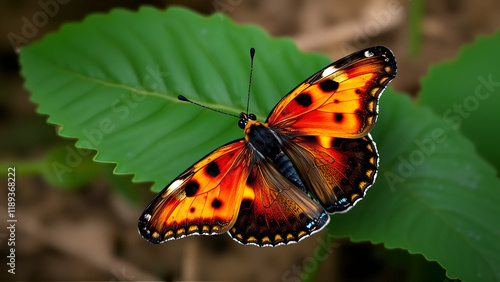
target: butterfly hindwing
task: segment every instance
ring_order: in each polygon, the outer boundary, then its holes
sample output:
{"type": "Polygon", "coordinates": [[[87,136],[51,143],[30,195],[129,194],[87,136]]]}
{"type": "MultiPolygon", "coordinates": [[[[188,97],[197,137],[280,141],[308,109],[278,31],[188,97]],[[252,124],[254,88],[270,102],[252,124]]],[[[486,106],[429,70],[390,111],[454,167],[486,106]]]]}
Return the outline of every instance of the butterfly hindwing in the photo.
{"type": "Polygon", "coordinates": [[[357,138],[365,136],[371,129],[375,123],[378,112],[378,102],[379,96],[391,80],[396,76],[396,61],[391,51],[385,47],[377,46],[356,52],[324,68],[312,76],[283,98],[276,106],[267,118],[267,122],[276,128],[279,133],[297,135],[311,135],[350,138],[357,138]]]}
{"type": "Polygon", "coordinates": [[[351,208],[355,203],[365,195],[366,191],[375,181],[378,167],[378,156],[375,144],[368,133],[364,138],[351,139],[317,136],[302,136],[296,137],[284,144],[285,151],[294,164],[309,190],[314,197],[329,213],[344,212],[351,208]]]}
{"type": "Polygon", "coordinates": [[[200,234],[207,235],[227,232],[236,220],[243,195],[246,178],[250,165],[251,152],[246,149],[244,140],[238,140],[219,148],[201,160],[183,173],[163,190],[144,211],[138,223],[139,232],[145,239],[153,243],[162,243],[166,241],[194,234],[200,234]]]}
{"type": "Polygon", "coordinates": [[[240,207],[238,219],[230,230],[231,237],[242,244],[251,244],[261,246],[273,246],[295,242],[321,229],[328,224],[329,217],[323,208],[315,201],[289,181],[281,174],[265,159],[260,159],[254,165],[247,181],[247,190],[252,192],[246,194],[240,207]]]}

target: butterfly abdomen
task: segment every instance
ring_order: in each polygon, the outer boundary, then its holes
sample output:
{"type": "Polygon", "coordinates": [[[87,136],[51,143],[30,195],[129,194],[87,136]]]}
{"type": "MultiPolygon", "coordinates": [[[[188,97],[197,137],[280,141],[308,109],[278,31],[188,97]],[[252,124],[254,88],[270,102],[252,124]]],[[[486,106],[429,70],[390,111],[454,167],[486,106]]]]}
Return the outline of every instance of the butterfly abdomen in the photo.
{"type": "Polygon", "coordinates": [[[281,152],[275,157],[274,161],[276,164],[279,171],[289,180],[299,188],[305,193],[307,194],[307,190],[301,179],[298,174],[296,169],[293,165],[289,158],[282,152],[281,152]]]}

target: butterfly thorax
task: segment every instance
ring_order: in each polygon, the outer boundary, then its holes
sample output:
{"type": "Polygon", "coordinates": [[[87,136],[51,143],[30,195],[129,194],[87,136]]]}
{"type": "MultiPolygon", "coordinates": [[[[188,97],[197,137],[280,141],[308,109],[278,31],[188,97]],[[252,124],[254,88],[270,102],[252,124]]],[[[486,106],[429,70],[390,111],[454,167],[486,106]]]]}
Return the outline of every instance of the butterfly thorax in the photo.
{"type": "Polygon", "coordinates": [[[249,120],[246,125],[244,130],[245,134],[245,139],[250,145],[253,149],[259,153],[264,157],[274,159],[281,150],[280,141],[278,137],[274,131],[268,127],[268,124],[253,120],[249,120]]]}

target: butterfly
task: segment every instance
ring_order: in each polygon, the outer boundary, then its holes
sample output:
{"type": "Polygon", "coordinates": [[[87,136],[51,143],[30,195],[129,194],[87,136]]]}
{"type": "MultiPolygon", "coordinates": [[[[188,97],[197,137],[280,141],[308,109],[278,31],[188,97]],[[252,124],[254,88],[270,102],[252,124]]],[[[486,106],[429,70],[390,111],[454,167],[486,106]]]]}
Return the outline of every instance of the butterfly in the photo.
{"type": "Polygon", "coordinates": [[[167,185],[149,205],[139,219],[138,228],[140,235],[151,243],[157,244],[191,235],[210,235],[228,232],[231,237],[239,243],[261,246],[274,246],[294,243],[320,230],[329,223],[329,214],[346,212],[363,197],[376,178],[379,158],[376,147],[369,133],[377,119],[379,97],[391,80],[395,77],[397,69],[395,57],[387,47],[376,46],[353,53],[327,66],[310,77],[281,99],[270,113],[265,122],[258,122],[254,114],[240,113],[238,125],[244,130],[245,137],[223,145],[203,158],[167,185]]]}

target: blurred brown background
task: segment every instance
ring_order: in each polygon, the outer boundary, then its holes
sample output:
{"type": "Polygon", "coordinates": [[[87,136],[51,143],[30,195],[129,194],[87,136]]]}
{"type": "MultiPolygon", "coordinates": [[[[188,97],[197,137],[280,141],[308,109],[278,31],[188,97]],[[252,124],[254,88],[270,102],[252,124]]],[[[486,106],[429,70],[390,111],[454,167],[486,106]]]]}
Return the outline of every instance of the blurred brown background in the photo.
{"type": "MultiPolygon", "coordinates": [[[[3,227],[0,232],[1,267],[0,280],[92,280],[107,281],[130,280],[170,280],[297,281],[300,271],[311,274],[319,265],[314,253],[328,254],[315,280],[322,281],[410,281],[418,273],[436,281],[444,281],[444,272],[436,262],[427,262],[420,256],[408,256],[405,251],[389,250],[366,243],[352,243],[347,239],[336,240],[331,247],[321,249],[324,232],[293,245],[275,248],[261,248],[240,245],[225,235],[208,237],[197,236],[156,246],[148,243],[138,235],[136,225],[138,216],[153,197],[147,184],[129,184],[132,177],[111,175],[112,165],[85,163],[81,171],[75,168],[74,175],[84,175],[83,179],[74,183],[58,183],[51,180],[46,167],[48,156],[69,150],[75,141],[57,138],[54,126],[46,124],[46,117],[36,114],[36,105],[29,101],[29,93],[24,89],[16,54],[11,41],[12,33],[22,34],[23,18],[32,19],[35,14],[43,9],[40,3],[57,3],[58,9],[27,43],[33,42],[56,30],[65,22],[83,20],[88,14],[107,11],[119,7],[135,10],[141,5],[147,4],[162,8],[172,5],[186,6],[203,14],[210,14],[220,9],[238,23],[251,23],[261,26],[273,36],[288,36],[293,38],[302,50],[324,52],[334,60],[362,48],[383,44],[393,50],[398,61],[398,76],[391,85],[397,90],[415,96],[419,89],[419,82],[430,64],[453,58],[463,44],[471,43],[479,34],[491,34],[500,27],[500,2],[496,0],[455,0],[429,1],[422,5],[421,49],[412,49],[410,31],[410,15],[420,7],[417,1],[390,0],[311,1],[305,0],[248,1],[240,0],[193,1],[100,1],[52,0],[32,1],[0,1],[0,90],[0,167],[17,166],[16,181],[16,275],[8,274],[6,264],[8,230],[3,227]],[[122,195],[109,188],[118,185],[129,185],[130,194],[122,195]]],[[[0,218],[3,226],[7,226],[7,193],[5,189],[0,194],[0,218]]],[[[6,169],[0,175],[1,182],[6,183],[6,169]]],[[[335,220],[329,226],[335,229],[335,220]]]]}

